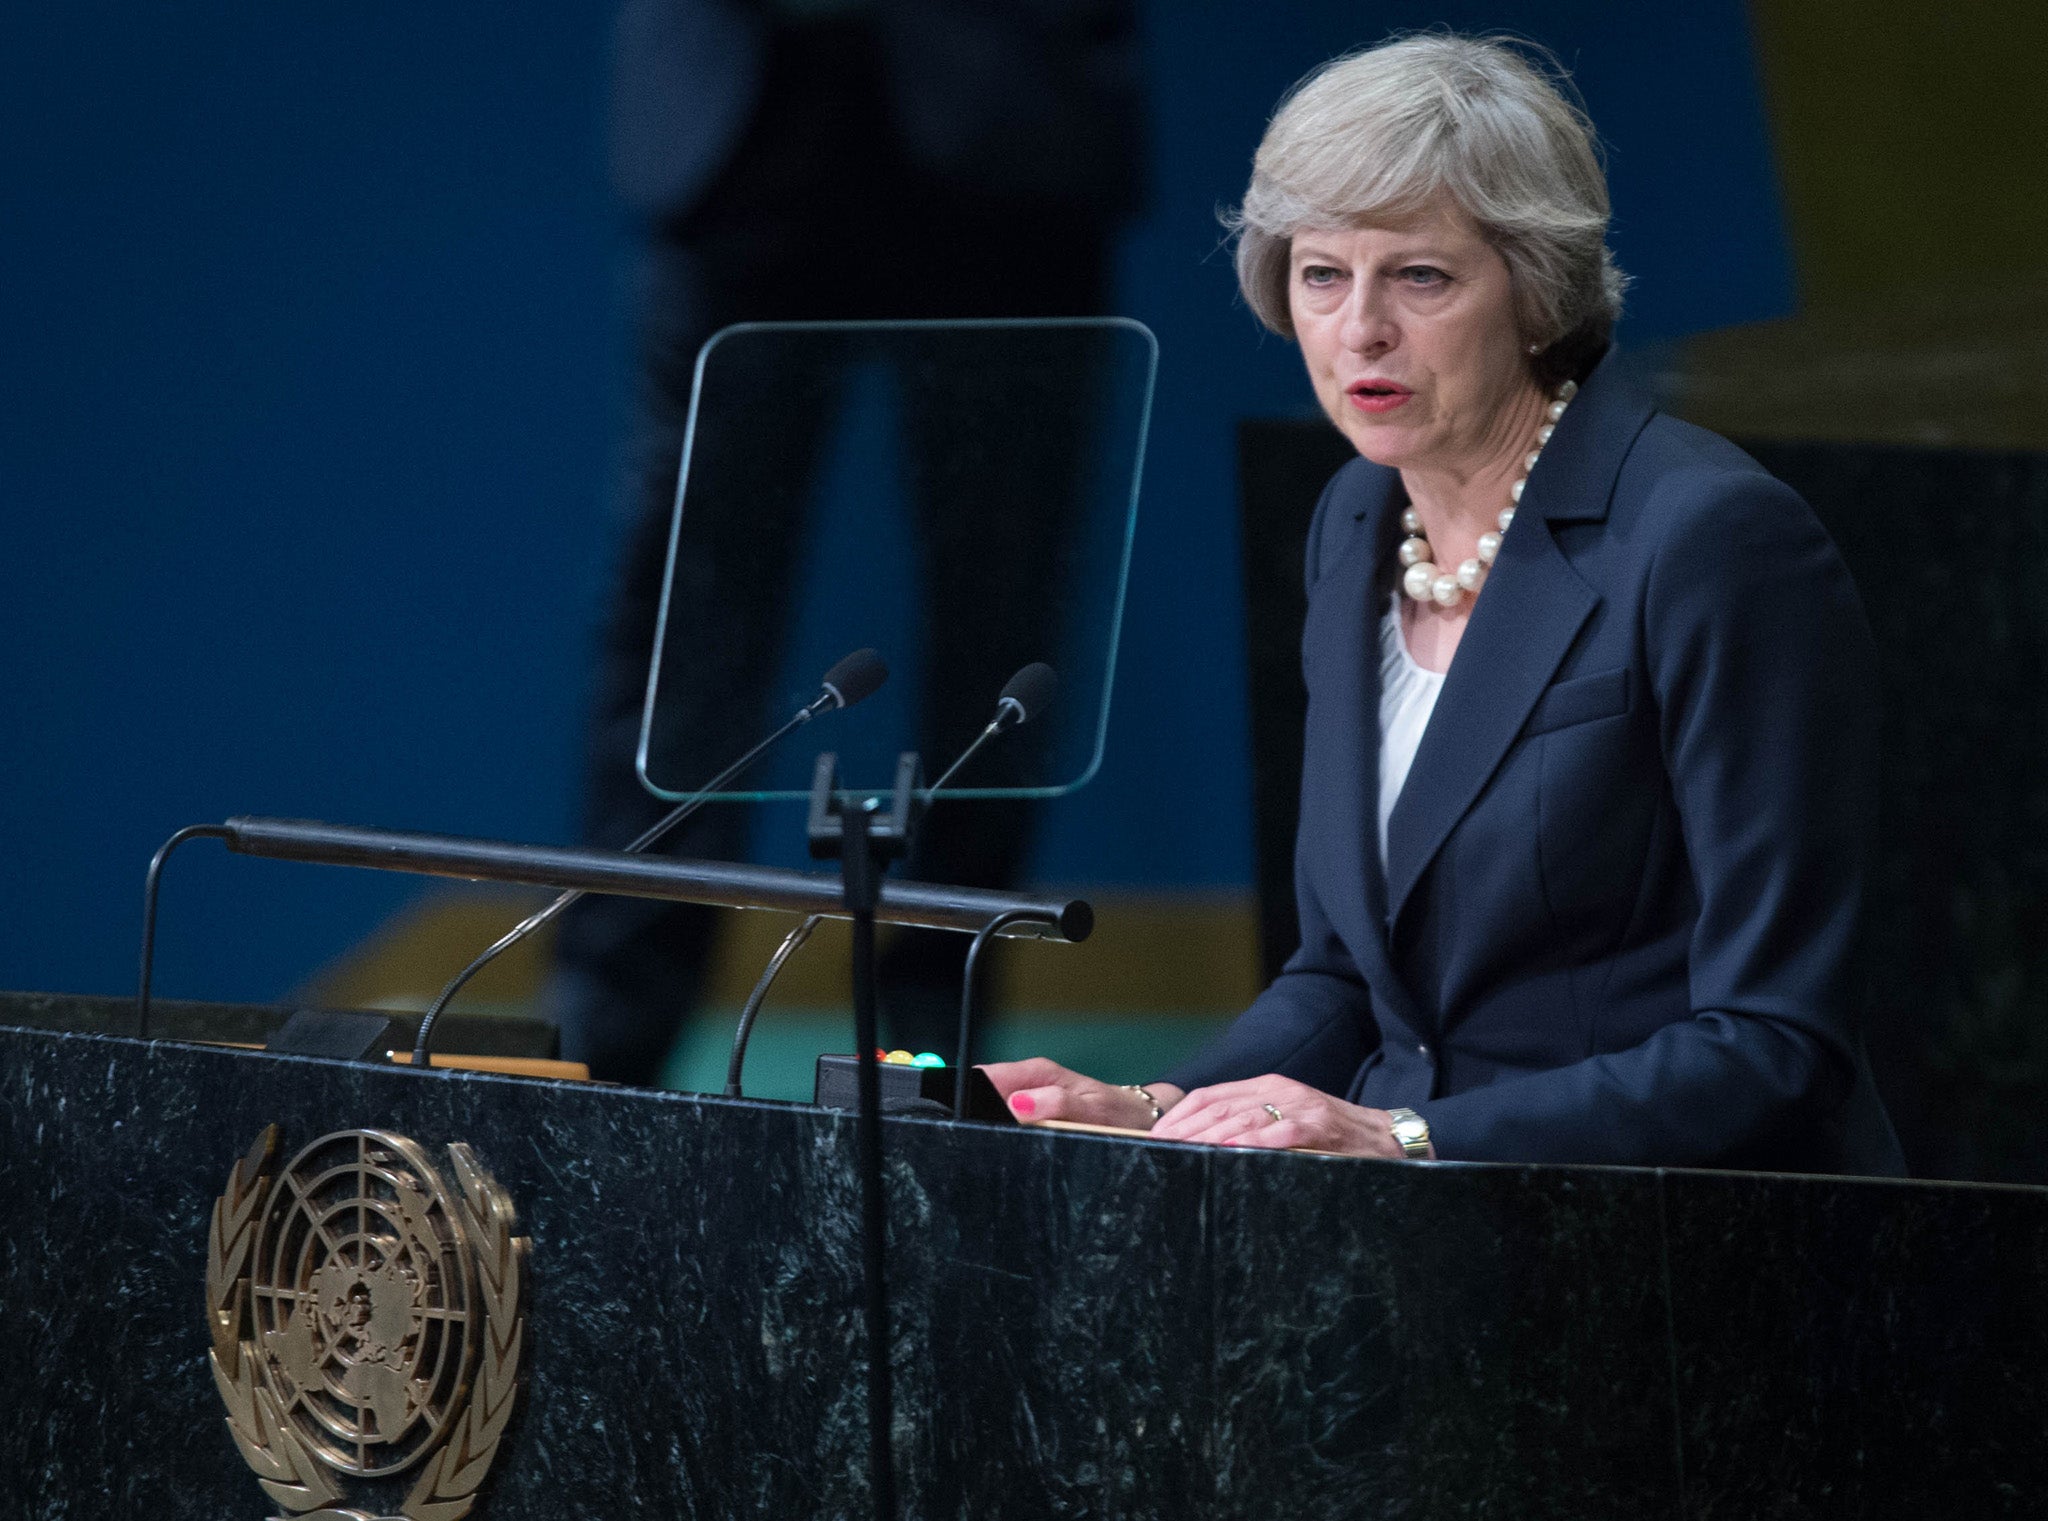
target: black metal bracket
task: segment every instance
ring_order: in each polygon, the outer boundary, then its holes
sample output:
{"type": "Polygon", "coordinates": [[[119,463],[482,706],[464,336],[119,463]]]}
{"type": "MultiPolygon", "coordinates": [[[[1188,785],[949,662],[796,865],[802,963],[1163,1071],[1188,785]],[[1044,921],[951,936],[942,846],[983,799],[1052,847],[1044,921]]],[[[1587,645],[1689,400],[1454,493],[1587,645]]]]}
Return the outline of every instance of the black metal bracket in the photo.
{"type": "Polygon", "coordinates": [[[858,832],[867,842],[869,859],[882,868],[908,854],[914,830],[924,814],[921,761],[915,752],[900,753],[886,809],[877,796],[854,797],[840,787],[836,753],[828,752],[819,755],[814,771],[807,826],[810,853],[813,859],[846,859],[845,842],[850,832],[858,832]],[[849,829],[849,810],[857,810],[863,818],[849,829]]]}

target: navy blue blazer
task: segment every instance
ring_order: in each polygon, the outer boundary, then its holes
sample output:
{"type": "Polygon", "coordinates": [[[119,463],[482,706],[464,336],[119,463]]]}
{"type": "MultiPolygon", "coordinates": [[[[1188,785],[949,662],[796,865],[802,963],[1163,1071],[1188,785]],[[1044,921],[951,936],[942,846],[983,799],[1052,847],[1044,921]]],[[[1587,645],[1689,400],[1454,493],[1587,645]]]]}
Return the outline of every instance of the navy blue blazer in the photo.
{"type": "Polygon", "coordinates": [[[1831,1172],[1902,1173],[1899,1146],[1873,1089],[1859,1034],[1858,923],[1874,828],[1879,702],[1872,639],[1847,569],[1805,502],[1730,443],[1653,410],[1609,357],[1591,375],[1545,447],[1449,670],[1389,826],[1385,873],[1377,849],[1379,618],[1392,585],[1402,494],[1397,473],[1361,459],[1342,468],[1324,493],[1309,535],[1303,665],[1309,698],[1295,878],[1303,943],[1271,987],[1217,1040],[1165,1080],[1189,1088],[1275,1071],[1371,1107],[1417,1109],[1443,1159],[1748,1167],[1831,1172]]]}

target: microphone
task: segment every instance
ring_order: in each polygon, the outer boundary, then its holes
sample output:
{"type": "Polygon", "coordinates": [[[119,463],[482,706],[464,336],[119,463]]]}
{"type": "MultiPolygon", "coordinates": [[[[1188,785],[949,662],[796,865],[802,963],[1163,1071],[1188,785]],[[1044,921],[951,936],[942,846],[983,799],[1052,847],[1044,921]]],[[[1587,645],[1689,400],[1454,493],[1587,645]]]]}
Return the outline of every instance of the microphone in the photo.
{"type": "MultiPolygon", "coordinates": [[[[1055,670],[1044,662],[1033,662],[1015,673],[1000,693],[994,718],[924,794],[926,802],[989,740],[1007,729],[1021,726],[1048,706],[1058,684],[1055,670]]],[[[798,924],[780,943],[742,1009],[729,1058],[725,1096],[742,1097],[741,1078],[747,1047],[761,1006],[786,961],[810,937],[823,916],[813,913],[798,924]]],[[[964,1054],[972,1017],[972,979],[976,962],[990,935],[1021,922],[1051,922],[1034,907],[1008,908],[985,923],[977,934],[967,958],[960,1047],[964,1054]]],[[[955,1108],[956,1117],[963,1111],[966,1062],[963,1055],[955,1108]]]]}
{"type": "Polygon", "coordinates": [[[1057,676],[1052,667],[1043,662],[1035,662],[1019,670],[1006,685],[999,697],[996,723],[1000,724],[1011,718],[1020,726],[1049,704],[1057,688],[1057,676]]]}
{"type": "MultiPolygon", "coordinates": [[[[624,853],[642,853],[662,839],[769,748],[821,713],[850,707],[874,693],[889,677],[886,662],[873,648],[862,648],[843,657],[830,668],[819,682],[820,692],[780,726],[625,847],[624,853]]],[[[509,930],[453,978],[443,989],[423,1017],[414,1044],[413,1065],[426,1068],[431,1030],[452,997],[493,959],[552,920],[586,894],[582,889],[569,889],[509,930]]]]}
{"type": "Polygon", "coordinates": [[[833,708],[850,707],[871,696],[886,680],[890,671],[882,658],[873,648],[863,648],[847,655],[829,669],[820,681],[821,697],[829,697],[833,708]]]}
{"type": "Polygon", "coordinates": [[[1022,726],[1049,705],[1057,686],[1057,673],[1045,662],[1033,662],[1014,674],[999,696],[995,715],[977,737],[925,792],[927,801],[940,791],[948,780],[989,740],[1008,729],[1022,726]]]}

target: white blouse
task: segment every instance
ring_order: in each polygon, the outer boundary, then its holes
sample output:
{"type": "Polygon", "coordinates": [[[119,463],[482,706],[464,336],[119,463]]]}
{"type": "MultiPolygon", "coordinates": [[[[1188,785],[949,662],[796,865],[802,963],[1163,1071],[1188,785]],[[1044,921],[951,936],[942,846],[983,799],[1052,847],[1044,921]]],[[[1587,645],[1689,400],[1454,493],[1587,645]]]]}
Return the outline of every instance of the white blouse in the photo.
{"type": "Polygon", "coordinates": [[[1381,868],[1386,869],[1388,821],[1406,780],[1424,732],[1442,688],[1445,675],[1422,668],[1407,650],[1402,630],[1401,593],[1396,588],[1380,623],[1381,686],[1378,717],[1380,733],[1378,835],[1381,868]]]}

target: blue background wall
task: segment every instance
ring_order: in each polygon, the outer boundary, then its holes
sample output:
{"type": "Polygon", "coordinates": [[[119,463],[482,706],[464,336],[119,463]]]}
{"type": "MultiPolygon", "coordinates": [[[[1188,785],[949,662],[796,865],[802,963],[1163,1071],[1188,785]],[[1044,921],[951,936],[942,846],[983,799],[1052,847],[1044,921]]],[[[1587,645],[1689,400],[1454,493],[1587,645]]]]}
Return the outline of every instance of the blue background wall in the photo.
{"type": "MultiPolygon", "coordinates": [[[[616,534],[628,239],[602,182],[605,9],[521,0],[480,12],[378,3],[335,9],[81,4],[15,10],[0,27],[0,636],[0,986],[112,992],[132,981],[142,867],[159,841],[184,823],[255,811],[548,840],[570,837],[588,644],[616,534]]],[[[1611,151],[1618,254],[1639,282],[1623,339],[1638,343],[1787,310],[1792,284],[1743,10],[1734,0],[1656,11],[1625,4],[1367,5],[1148,0],[1155,192],[1121,256],[1122,309],[1158,331],[1163,357],[1116,713],[1105,770],[1092,790],[1046,809],[1041,877],[1159,888],[1240,888],[1251,877],[1231,435],[1236,417],[1303,410],[1292,348],[1261,333],[1238,303],[1212,213],[1237,194],[1267,112],[1285,86],[1319,59],[1403,25],[1514,29],[1551,45],[1574,70],[1611,151]]],[[[418,891],[400,879],[235,860],[198,845],[172,869],[159,986],[178,996],[276,998],[418,891]]]]}

